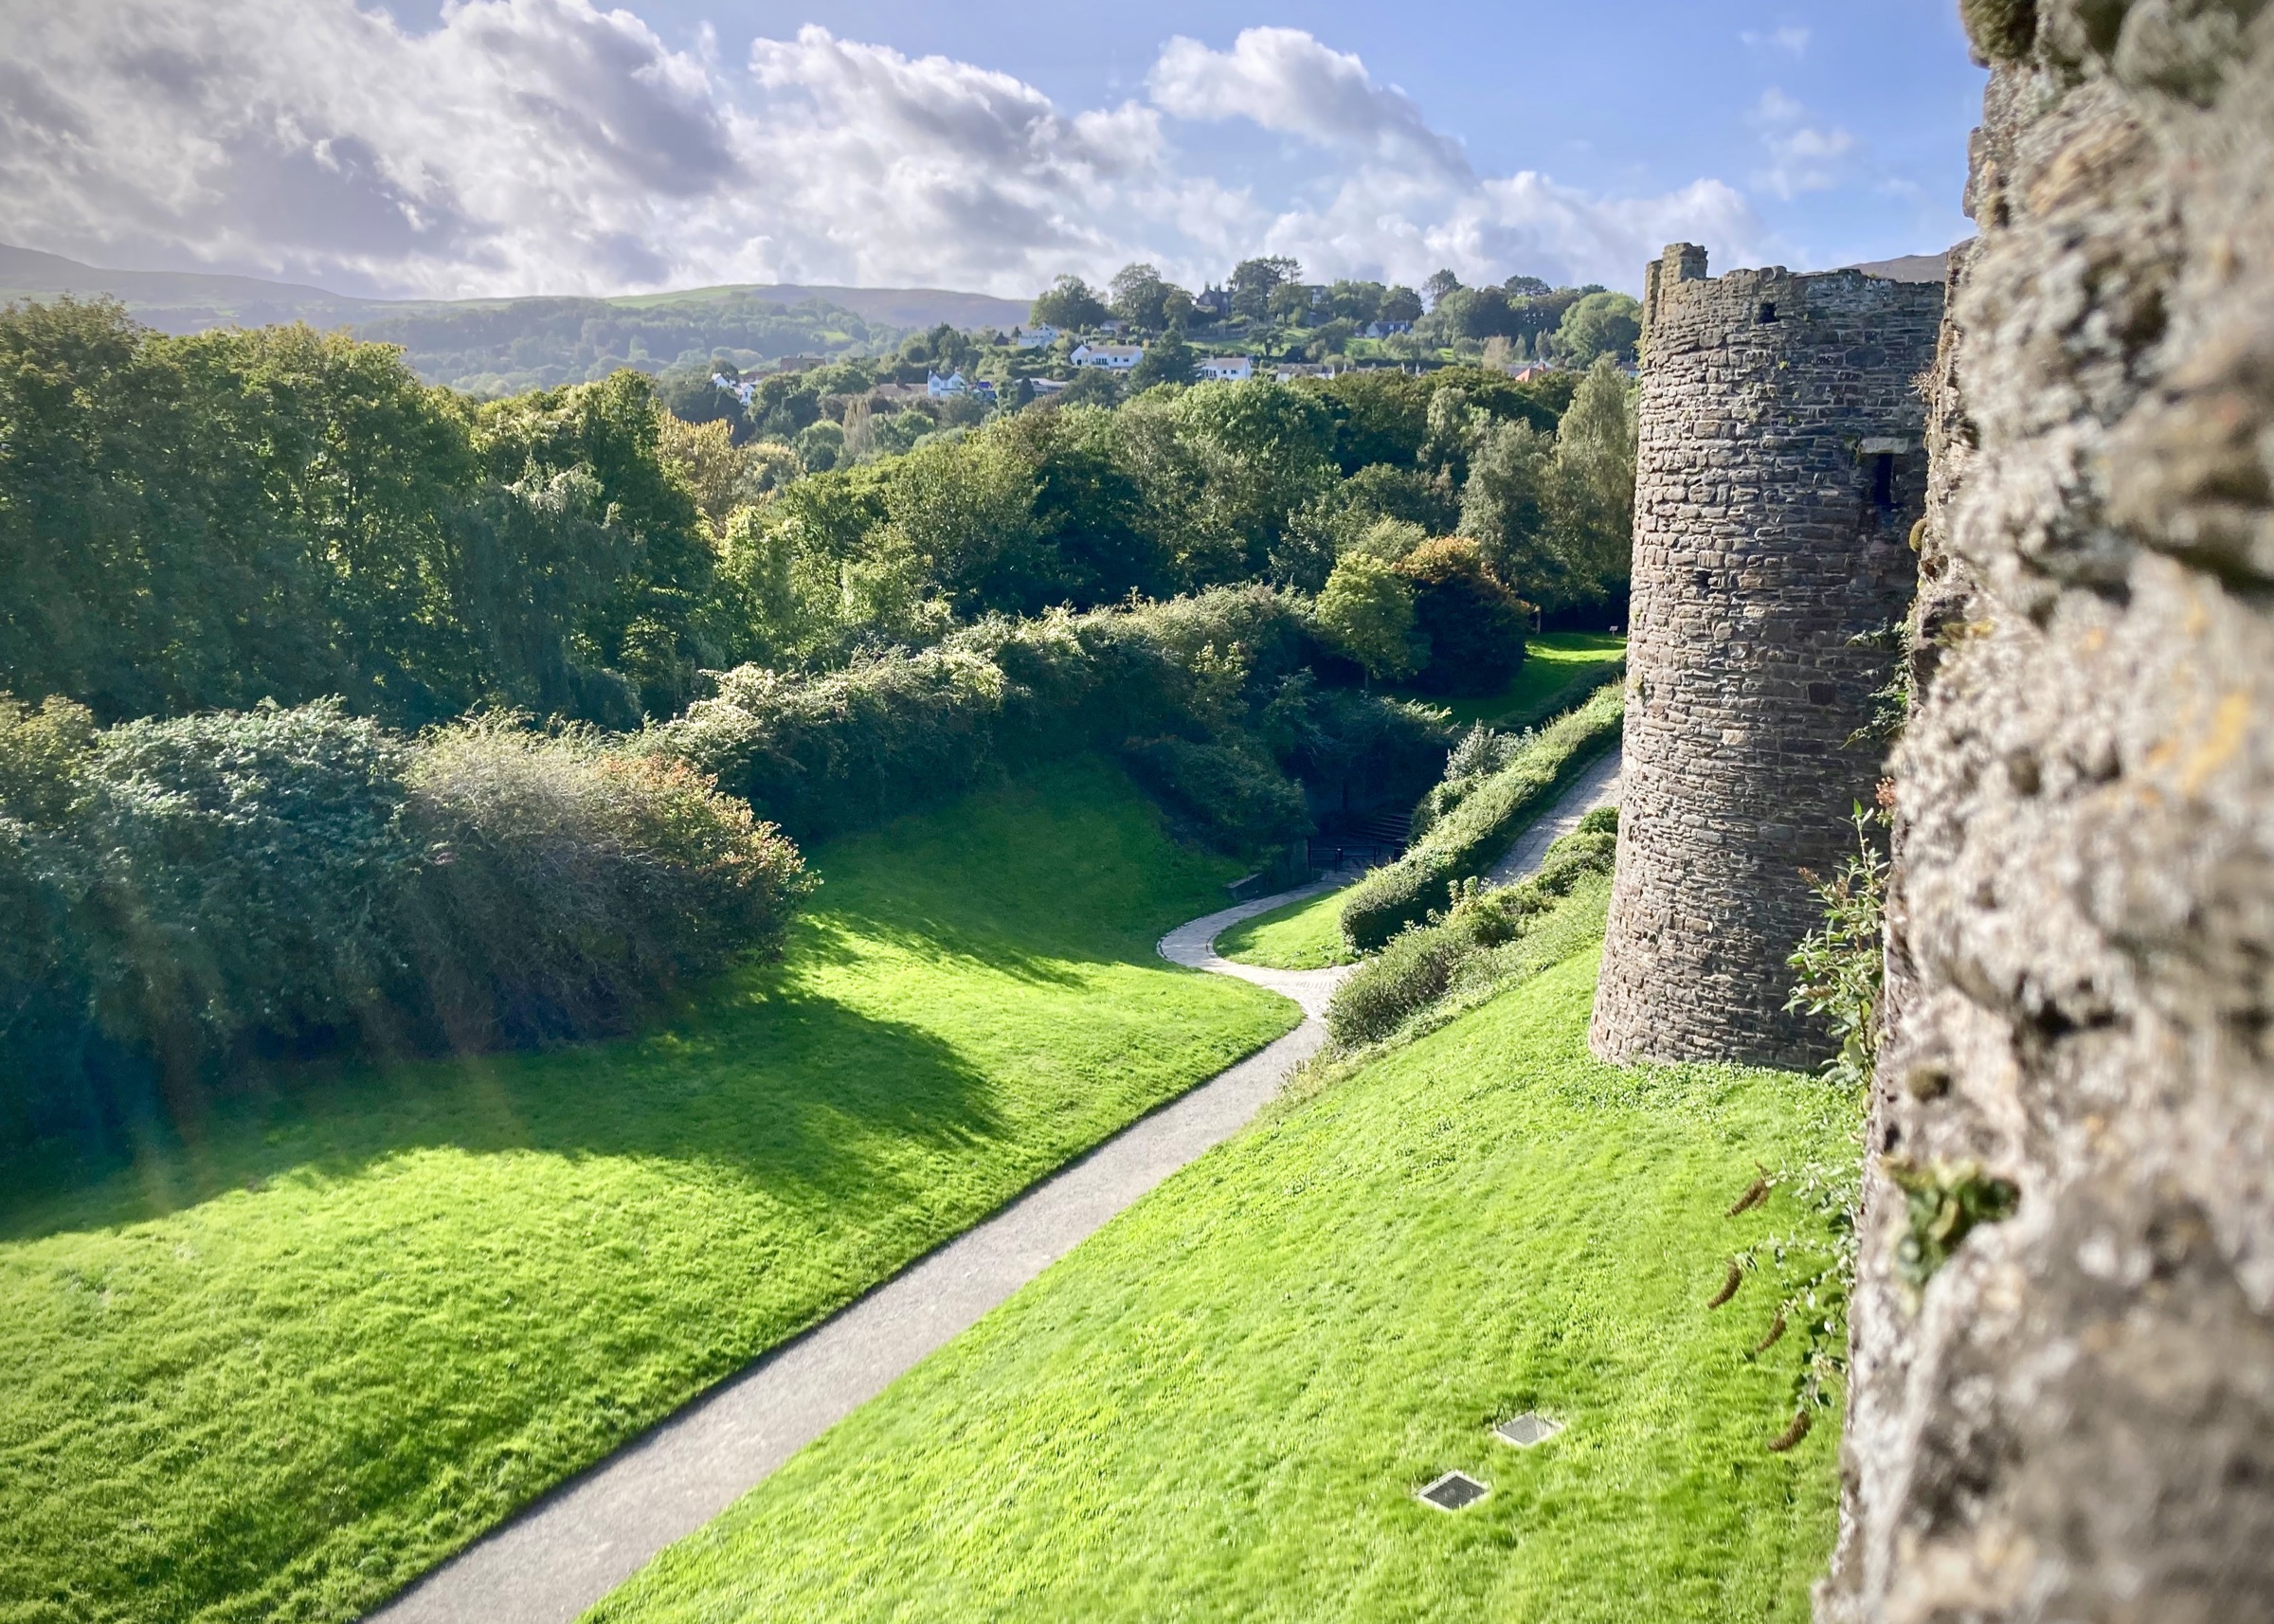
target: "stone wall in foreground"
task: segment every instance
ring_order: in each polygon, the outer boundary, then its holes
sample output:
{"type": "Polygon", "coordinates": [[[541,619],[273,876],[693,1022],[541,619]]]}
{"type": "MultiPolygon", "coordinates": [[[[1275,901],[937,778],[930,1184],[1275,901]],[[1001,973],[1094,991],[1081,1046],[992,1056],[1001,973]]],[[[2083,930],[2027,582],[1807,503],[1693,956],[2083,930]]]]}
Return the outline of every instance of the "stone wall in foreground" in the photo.
{"type": "Polygon", "coordinates": [[[1911,658],[1919,699],[1895,765],[1898,816],[1886,1042],[1870,1111],[1861,1287],[1854,1304],[1842,1542],[1817,1610],[1832,1621],[2093,1620],[2211,1624],[2274,1618],[2274,12],[2258,0],[1965,0],[1969,27],[1995,70],[1972,156],[1970,205],[1981,237],[1958,268],[1937,380],[1933,482],[1911,658]]]}
{"type": "Polygon", "coordinates": [[[1889,656],[1868,637],[1900,622],[1912,602],[1917,564],[1909,543],[1925,500],[1924,403],[1917,386],[1936,353],[1944,289],[1845,271],[1814,275],[1745,269],[1708,279],[1706,250],[1675,244],[1647,277],[1632,615],[1617,871],[1591,1038],[1606,1059],[1730,1059],[1805,1067],[1825,1056],[1822,1028],[1784,1009],[1795,978],[1787,959],[1819,914],[1804,871],[1829,875],[1854,847],[1850,805],[1872,801],[1885,746],[1868,735],[1889,656]]]}

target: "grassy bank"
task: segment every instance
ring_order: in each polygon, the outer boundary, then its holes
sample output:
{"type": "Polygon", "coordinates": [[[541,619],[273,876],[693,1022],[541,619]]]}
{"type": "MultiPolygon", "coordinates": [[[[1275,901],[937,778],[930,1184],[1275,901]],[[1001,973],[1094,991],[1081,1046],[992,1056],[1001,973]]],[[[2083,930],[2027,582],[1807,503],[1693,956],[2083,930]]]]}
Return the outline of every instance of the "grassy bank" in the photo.
{"type": "Polygon", "coordinates": [[[1308,969],[1350,963],[1355,957],[1343,937],[1339,914],[1346,894],[1346,887],[1290,904],[1234,926],[1218,936],[1217,946],[1222,957],[1240,963],[1275,968],[1308,969]]]}
{"type": "Polygon", "coordinates": [[[1800,1269],[1765,1262],[1724,1308],[1707,1309],[1732,1254],[1770,1236],[1828,1233],[1785,1187],[1739,1218],[1724,1216],[1756,1171],[1855,1155],[1856,1108],[1812,1078],[1701,1066],[1626,1073],[1594,1062],[1584,1047],[1596,954],[1593,943],[1515,990],[1328,1085],[1187,1169],[966,1335],[811,1447],[710,1528],[670,1551],[595,1613],[609,1624],[683,1624],[722,1618],[1316,1619],[1802,1620],[1834,1534],[1836,1409],[1786,1453],[1768,1450],[1794,1415],[1804,1334],[1753,1354],[1800,1269]],[[1485,1500],[1453,1516],[1417,1503],[1417,1489],[1455,1468],[1491,1486],[1485,1500]],[[1494,1439],[1489,1425],[1528,1408],[1568,1423],[1551,1442],[1522,1453],[1494,1439]]]}
{"type": "Polygon", "coordinates": [[[349,1618],[526,1501],[1131,1119],[1292,1025],[1293,1007],[1242,984],[1163,966],[1151,945],[1168,926],[1218,906],[1233,866],[1170,845],[1151,809],[1117,772],[1083,762],[810,854],[825,883],[779,967],[731,974],[653,1036],[615,1044],[314,1077],[291,1091],[226,1102],[151,1145],[133,1168],[79,1189],[33,1168],[0,1169],[0,1620],[349,1618]]]}
{"type": "Polygon", "coordinates": [[[1456,726],[1464,729],[1480,722],[1489,727],[1517,729],[1537,725],[1576,702],[1579,695],[1573,691],[1602,665],[1625,657],[1626,640],[1622,635],[1596,632],[1551,632],[1527,635],[1525,662],[1501,690],[1489,695],[1448,698],[1387,685],[1382,691],[1398,697],[1414,698],[1446,709],[1456,726]]]}

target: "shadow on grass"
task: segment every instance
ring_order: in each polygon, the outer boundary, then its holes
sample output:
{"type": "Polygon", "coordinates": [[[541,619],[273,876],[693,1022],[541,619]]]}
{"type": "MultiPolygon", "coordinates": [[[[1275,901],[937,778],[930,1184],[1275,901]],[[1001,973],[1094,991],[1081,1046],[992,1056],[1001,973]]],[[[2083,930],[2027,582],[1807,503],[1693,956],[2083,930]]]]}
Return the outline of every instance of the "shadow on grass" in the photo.
{"type": "Polygon", "coordinates": [[[912,1024],[874,1017],[800,986],[794,973],[779,966],[731,973],[664,1029],[640,1037],[533,1053],[496,1053],[385,1066],[352,1064],[305,1066],[196,1103],[196,1113],[168,1121],[152,1114],[130,1126],[136,1150],[128,1165],[91,1166],[56,1154],[0,1165],[0,1240],[148,1221],[235,1189],[257,1189],[282,1176],[350,1179],[405,1151],[449,1147],[483,1155],[521,1149],[561,1155],[651,1158],[705,1166],[725,1177],[826,1199],[884,1193],[894,1180],[863,1147],[913,1140],[952,1146],[990,1139],[1001,1128],[988,1100],[989,1081],[940,1038],[912,1024]]]}

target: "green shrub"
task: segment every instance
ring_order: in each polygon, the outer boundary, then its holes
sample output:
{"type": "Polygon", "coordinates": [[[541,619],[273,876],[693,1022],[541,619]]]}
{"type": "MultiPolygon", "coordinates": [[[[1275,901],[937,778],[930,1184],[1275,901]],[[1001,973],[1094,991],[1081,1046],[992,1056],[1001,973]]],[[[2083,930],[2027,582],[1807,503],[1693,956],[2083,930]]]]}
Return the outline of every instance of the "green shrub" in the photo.
{"type": "Polygon", "coordinates": [[[985,658],[951,648],[877,654],[839,672],[785,675],[745,666],[721,677],[717,695],[653,731],[648,746],[657,753],[683,759],[803,839],[817,839],[967,789],[992,759],[1006,689],[1002,670],[985,658]]]}
{"type": "Polygon", "coordinates": [[[0,696],[0,904],[12,927],[0,940],[0,1136],[18,1140],[68,1129],[114,1130],[158,1084],[178,1093],[266,1049],[343,1046],[381,1051],[479,1046],[616,1029],[641,1006],[739,951],[774,951],[807,882],[795,849],[686,764],[608,750],[592,734],[543,739],[498,718],[467,723],[414,742],[327,702],[93,729],[78,707],[50,705],[36,713],[0,696]]]}
{"type": "Polygon", "coordinates": [[[100,1020],[116,1037],[154,1049],[171,1074],[186,1075],[256,1032],[296,1042],[388,1025],[406,967],[392,923],[393,904],[409,884],[416,854],[401,818],[411,751],[407,741],[326,699],[305,707],[126,723],[97,736],[73,832],[94,874],[94,932],[107,947],[100,1020]]]}
{"type": "Polygon", "coordinates": [[[1426,659],[1414,681],[1426,691],[1448,694],[1492,694],[1502,689],[1525,659],[1525,635],[1531,612],[1493,572],[1472,542],[1453,537],[1427,542],[1399,562],[1395,571],[1412,585],[1416,647],[1426,650],[1426,659]]]}
{"type": "Polygon", "coordinates": [[[1197,835],[1239,850],[1291,838],[1308,826],[1293,773],[1321,797],[1349,786],[1369,795],[1418,785],[1448,738],[1441,717],[1424,708],[1362,694],[1321,691],[1304,667],[1314,652],[1296,604],[1267,587],[1246,586],[1077,615],[1060,610],[1025,621],[988,616],[925,651],[884,650],[839,673],[785,675],[747,666],[721,677],[717,695],[644,735],[640,749],[690,762],[803,839],[841,831],[965,790],[989,771],[1018,767],[1078,749],[1130,749],[1132,766],[1197,835]]]}
{"type": "Polygon", "coordinates": [[[1354,888],[1342,914],[1345,935],[1357,951],[1383,948],[1399,931],[1451,905],[1453,886],[1481,875],[1505,854],[1519,833],[1587,763],[1615,740],[1624,718],[1623,691],[1607,687],[1580,707],[1542,731],[1529,745],[1458,801],[1401,859],[1373,873],[1354,888]]]}
{"type": "Polygon", "coordinates": [[[1123,750],[1135,777],[1176,813],[1197,825],[1196,831],[1245,855],[1286,844],[1312,828],[1300,787],[1287,780],[1269,760],[1246,749],[1221,744],[1196,743],[1172,736],[1129,742],[1123,750]]]}
{"type": "Polygon", "coordinates": [[[408,821],[424,852],[417,885],[406,903],[410,943],[435,1020],[456,1049],[619,1030],[638,1008],[742,952],[777,955],[795,905],[813,886],[794,847],[686,763],[610,752],[589,734],[543,739],[497,717],[464,723],[426,740],[411,775],[408,821]]]}
{"type": "Polygon", "coordinates": [[[1459,981],[1489,978],[1492,955],[1526,939],[1541,921],[1590,876],[1610,875],[1615,858],[1616,808],[1592,810],[1577,827],[1551,846],[1538,873],[1518,884],[1487,893],[1471,882],[1462,887],[1450,912],[1437,922],[1402,929],[1379,955],[1364,961],[1338,989],[1327,1015],[1329,1036],[1339,1048],[1349,1049],[1385,1040],[1444,999],[1459,981]]]}

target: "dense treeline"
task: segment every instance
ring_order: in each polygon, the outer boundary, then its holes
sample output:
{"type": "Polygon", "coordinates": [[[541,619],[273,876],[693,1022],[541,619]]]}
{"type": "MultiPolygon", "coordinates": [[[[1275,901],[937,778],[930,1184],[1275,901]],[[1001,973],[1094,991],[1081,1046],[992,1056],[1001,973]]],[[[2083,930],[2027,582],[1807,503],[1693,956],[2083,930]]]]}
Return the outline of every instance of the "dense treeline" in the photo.
{"type": "Polygon", "coordinates": [[[698,667],[726,663],[733,628],[720,620],[713,549],[692,498],[659,456],[660,426],[645,380],[628,371],[599,384],[480,406],[416,382],[394,351],[293,327],[172,337],[135,327],[116,305],[62,303],[15,307],[0,319],[0,685],[26,696],[68,695],[108,719],[341,695],[354,711],[410,725],[457,714],[483,701],[624,726],[684,703],[698,667]]]}
{"type": "Polygon", "coordinates": [[[173,337],[135,328],[117,307],[61,302],[0,316],[0,684],[25,696],[68,695],[108,720],[340,695],[353,712],[413,726],[489,704],[622,728],[683,709],[707,671],[743,663],[825,670],[878,645],[926,646],[976,617],[1165,596],[1258,578],[1314,593],[1353,551],[1395,566],[1431,538],[1464,531],[1497,581],[1544,610],[1615,612],[1622,588],[1632,429],[1623,376],[1606,366],[1569,392],[1489,373],[1354,374],[1326,382],[1164,388],[1117,408],[1032,409],[933,436],[904,456],[876,453],[873,420],[849,404],[857,461],[815,475],[771,441],[732,443],[731,424],[683,425],[659,410],[641,374],[479,405],[417,383],[393,351],[295,327],[173,337]]]}

